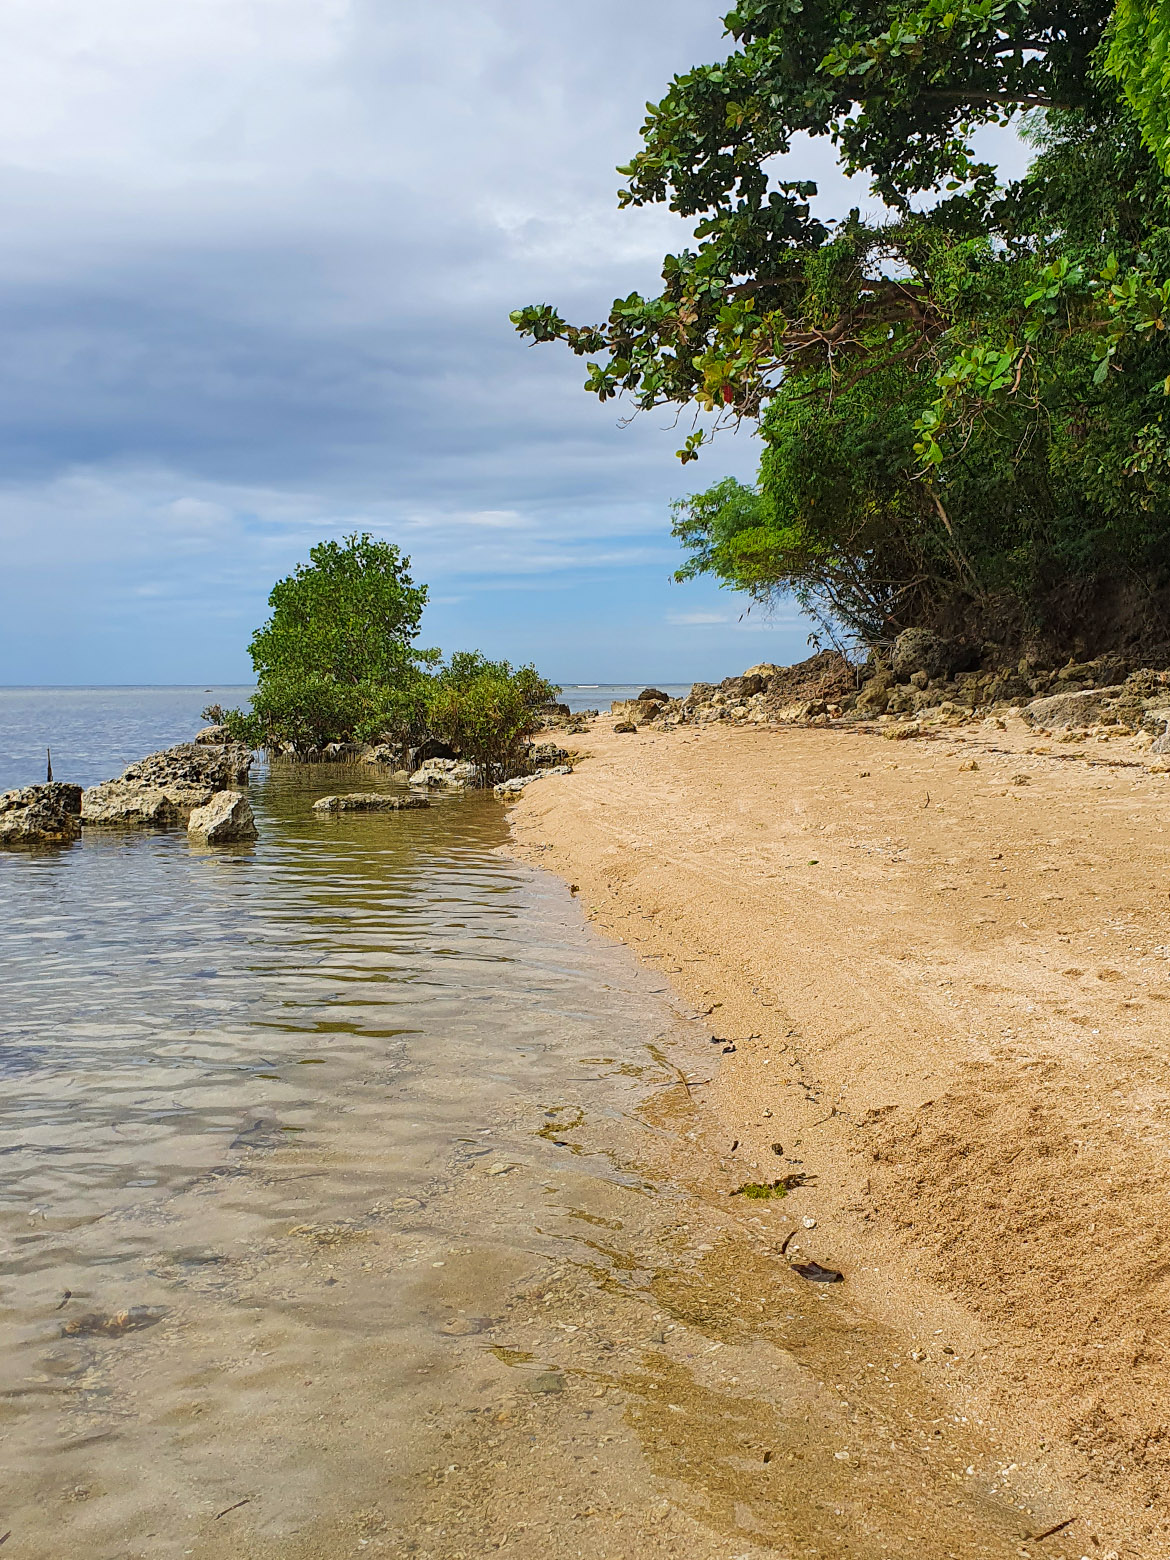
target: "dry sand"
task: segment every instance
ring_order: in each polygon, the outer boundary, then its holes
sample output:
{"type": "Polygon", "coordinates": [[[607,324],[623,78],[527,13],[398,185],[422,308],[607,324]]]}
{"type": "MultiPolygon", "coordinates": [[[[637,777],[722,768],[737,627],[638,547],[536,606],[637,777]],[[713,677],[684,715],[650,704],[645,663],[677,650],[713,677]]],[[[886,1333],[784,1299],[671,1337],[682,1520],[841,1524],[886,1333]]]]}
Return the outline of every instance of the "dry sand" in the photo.
{"type": "Polygon", "coordinates": [[[1170,777],[1136,739],[1071,743],[1039,739],[1018,721],[969,727],[930,740],[886,741],[876,732],[708,727],[617,736],[603,717],[583,739],[577,772],[528,788],[513,815],[517,851],[576,884],[592,920],[662,972],[732,1051],[710,1045],[709,1085],[696,1078],[705,1176],[716,1163],[730,1186],[800,1168],[817,1180],[800,1194],[799,1254],[844,1269],[851,1303],[897,1335],[956,1413],[996,1426],[1005,1490],[1015,1480],[1067,1492],[1075,1525],[1024,1553],[1170,1555],[1170,1206],[1166,1180],[1170,1135],[1170,777]]]}

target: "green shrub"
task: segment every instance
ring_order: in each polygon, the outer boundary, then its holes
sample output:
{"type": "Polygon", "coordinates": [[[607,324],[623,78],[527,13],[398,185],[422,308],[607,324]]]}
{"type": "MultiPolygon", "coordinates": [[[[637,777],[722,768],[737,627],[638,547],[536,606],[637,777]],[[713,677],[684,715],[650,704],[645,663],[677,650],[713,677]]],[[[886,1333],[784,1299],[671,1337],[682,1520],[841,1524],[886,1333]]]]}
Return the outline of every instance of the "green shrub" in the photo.
{"type": "Polygon", "coordinates": [[[528,665],[514,669],[508,661],[489,661],[477,652],[460,652],[453,654],[432,682],[428,706],[428,719],[431,730],[479,767],[483,783],[491,785],[524,769],[526,739],[540,728],[539,707],[553,699],[560,690],[528,665]]]}

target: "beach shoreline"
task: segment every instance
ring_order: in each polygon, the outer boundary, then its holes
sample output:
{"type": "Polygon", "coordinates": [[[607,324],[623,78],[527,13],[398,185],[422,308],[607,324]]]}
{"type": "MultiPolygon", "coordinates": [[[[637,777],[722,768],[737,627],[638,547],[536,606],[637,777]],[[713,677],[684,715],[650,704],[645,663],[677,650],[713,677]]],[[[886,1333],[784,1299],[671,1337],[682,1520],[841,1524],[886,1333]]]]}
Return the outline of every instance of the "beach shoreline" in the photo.
{"type": "Polygon", "coordinates": [[[512,816],[514,851],[574,884],[594,926],[628,945],[712,1026],[711,1067],[691,1083],[729,1184],[795,1172],[816,1177],[800,1198],[799,1255],[844,1270],[851,1300],[895,1331],[957,1413],[994,1426],[1002,1450],[1001,1486],[1075,1490],[1078,1522],[1044,1551],[1083,1554],[1091,1535],[1142,1554],[1162,1554],[1170,1531],[1166,1284],[1170,1269],[1170,1222],[1163,1170],[1170,1143],[1170,1036],[1163,1004],[1170,999],[1170,780],[1142,737],[1065,744],[1042,740],[1019,719],[973,723],[915,741],[886,741],[877,731],[711,726],[615,735],[604,716],[581,739],[577,772],[528,788],[512,816]]]}

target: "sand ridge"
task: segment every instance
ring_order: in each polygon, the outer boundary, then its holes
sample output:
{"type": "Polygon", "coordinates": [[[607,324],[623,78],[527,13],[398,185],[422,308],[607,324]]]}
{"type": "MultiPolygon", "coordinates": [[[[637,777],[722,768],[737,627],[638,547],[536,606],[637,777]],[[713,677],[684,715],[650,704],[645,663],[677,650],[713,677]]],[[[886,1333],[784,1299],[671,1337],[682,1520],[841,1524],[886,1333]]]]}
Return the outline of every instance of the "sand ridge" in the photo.
{"type": "Polygon", "coordinates": [[[662,971],[712,1027],[711,1068],[694,1086],[704,1102],[704,1131],[733,1177],[814,1169],[816,1186],[801,1194],[815,1228],[797,1232],[807,1255],[843,1267],[856,1300],[905,1334],[958,1406],[993,1416],[1033,1477],[1047,1469],[1083,1492],[1073,1553],[1084,1553],[1094,1521],[1143,1556],[1169,1553],[1170,1198],[1164,1173],[1170,1144],[1170,779],[1138,739],[1047,745],[1018,721],[967,726],[929,740],[887,742],[877,732],[709,727],[616,736],[602,717],[582,740],[578,771],[528,788],[513,816],[516,850],[576,883],[592,920],[662,971]]]}

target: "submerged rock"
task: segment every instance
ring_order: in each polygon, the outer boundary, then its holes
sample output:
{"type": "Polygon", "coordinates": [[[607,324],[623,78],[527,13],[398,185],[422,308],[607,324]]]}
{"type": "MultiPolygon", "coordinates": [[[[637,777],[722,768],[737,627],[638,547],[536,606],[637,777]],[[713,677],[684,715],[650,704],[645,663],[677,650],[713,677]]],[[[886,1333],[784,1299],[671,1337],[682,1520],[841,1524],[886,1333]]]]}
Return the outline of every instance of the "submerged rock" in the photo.
{"type": "Polygon", "coordinates": [[[353,812],[380,812],[424,808],[431,805],[426,797],[417,795],[392,795],[370,792],[361,792],[326,796],[313,804],[313,811],[322,813],[353,812]]]}
{"type": "Polygon", "coordinates": [[[120,777],[87,789],[82,795],[81,816],[84,825],[135,827],[165,827],[186,823],[192,812],[205,805],[218,793],[247,782],[252,756],[245,744],[231,743],[220,745],[188,743],[151,755],[128,766],[120,777]]]}
{"type": "Polygon", "coordinates": [[[82,788],[78,785],[54,782],[13,790],[0,794],[0,847],[18,848],[70,843],[79,837],[81,829],[82,788]]]}
{"type": "Polygon", "coordinates": [[[250,804],[245,796],[238,791],[226,790],[215,794],[209,802],[191,813],[187,827],[189,839],[197,843],[218,844],[255,840],[258,834],[250,804]]]}

